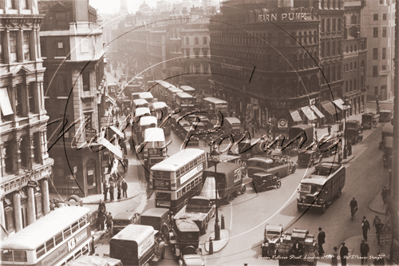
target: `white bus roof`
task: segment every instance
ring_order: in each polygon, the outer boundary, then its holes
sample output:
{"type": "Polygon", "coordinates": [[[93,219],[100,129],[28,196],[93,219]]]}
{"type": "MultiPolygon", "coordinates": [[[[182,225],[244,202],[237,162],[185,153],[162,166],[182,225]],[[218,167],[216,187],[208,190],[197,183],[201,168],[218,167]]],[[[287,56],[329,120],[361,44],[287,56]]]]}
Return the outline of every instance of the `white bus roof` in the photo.
{"type": "Polygon", "coordinates": [[[227,101],[222,100],[214,97],[207,97],[202,100],[204,100],[212,103],[219,104],[227,104],[227,101]]]}
{"type": "Polygon", "coordinates": [[[239,119],[235,117],[225,117],[226,122],[227,121],[231,124],[239,124],[241,123],[239,119]]]}
{"type": "Polygon", "coordinates": [[[90,212],[89,208],[77,206],[65,206],[55,210],[18,232],[1,241],[0,248],[2,249],[25,250],[34,250],[47,241],[71,225],[90,212]]]}
{"type": "Polygon", "coordinates": [[[139,97],[143,99],[150,99],[154,98],[151,92],[143,92],[139,94],[139,97]]]}
{"type": "Polygon", "coordinates": [[[112,239],[121,240],[135,241],[136,242],[138,246],[142,243],[149,238],[154,239],[154,229],[152,226],[144,225],[143,225],[132,224],[128,225],[122,230],[119,233],[112,237],[112,239]]]}
{"type": "Polygon", "coordinates": [[[161,80],[155,80],[155,82],[161,85],[166,88],[171,87],[176,87],[168,82],[161,80]]]}
{"type": "Polygon", "coordinates": [[[156,109],[161,109],[167,107],[168,107],[166,103],[164,102],[155,102],[153,103],[152,104],[153,108],[156,109]]]}
{"type": "Polygon", "coordinates": [[[191,92],[196,90],[192,87],[187,85],[182,85],[184,86],[180,86],[180,90],[181,89],[185,92],[189,92],[190,91],[191,92]]]}
{"type": "Polygon", "coordinates": [[[193,96],[185,92],[179,92],[178,94],[177,92],[177,96],[181,98],[193,98],[193,96]]]}
{"type": "Polygon", "coordinates": [[[145,114],[149,114],[150,116],[150,109],[146,107],[138,107],[140,108],[136,108],[135,111],[135,116],[140,117],[138,116],[143,116],[145,114]]]}
{"type": "Polygon", "coordinates": [[[190,161],[202,155],[206,152],[200,149],[184,149],[160,162],[151,167],[151,170],[164,171],[168,171],[172,172],[175,171],[185,165],[190,161]]]}
{"type": "Polygon", "coordinates": [[[176,93],[183,92],[183,90],[179,89],[176,87],[169,87],[168,90],[173,93],[176,93]]]}
{"type": "Polygon", "coordinates": [[[149,129],[145,129],[145,142],[153,142],[158,141],[163,142],[165,141],[165,137],[164,132],[162,128],[147,128],[149,129]]]}
{"type": "Polygon", "coordinates": [[[301,184],[310,184],[323,185],[328,181],[330,176],[316,175],[311,175],[311,178],[309,178],[309,176],[301,180],[301,184]]]}
{"type": "Polygon", "coordinates": [[[148,104],[148,101],[144,99],[140,99],[142,98],[133,100],[133,103],[136,105],[148,104]]]}
{"type": "Polygon", "coordinates": [[[153,124],[157,125],[157,118],[153,116],[144,116],[140,118],[139,126],[147,126],[153,124]]]}

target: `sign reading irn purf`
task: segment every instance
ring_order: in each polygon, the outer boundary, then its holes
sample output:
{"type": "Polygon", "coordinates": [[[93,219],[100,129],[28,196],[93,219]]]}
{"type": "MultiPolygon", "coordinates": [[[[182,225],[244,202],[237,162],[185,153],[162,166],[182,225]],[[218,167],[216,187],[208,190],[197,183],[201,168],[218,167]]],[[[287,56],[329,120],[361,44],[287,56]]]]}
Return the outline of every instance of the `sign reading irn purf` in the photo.
{"type": "Polygon", "coordinates": [[[288,13],[283,13],[277,14],[279,13],[274,13],[268,14],[270,13],[262,14],[258,15],[258,21],[262,22],[265,21],[267,22],[272,21],[290,21],[307,20],[308,13],[298,12],[290,12],[288,13]]]}

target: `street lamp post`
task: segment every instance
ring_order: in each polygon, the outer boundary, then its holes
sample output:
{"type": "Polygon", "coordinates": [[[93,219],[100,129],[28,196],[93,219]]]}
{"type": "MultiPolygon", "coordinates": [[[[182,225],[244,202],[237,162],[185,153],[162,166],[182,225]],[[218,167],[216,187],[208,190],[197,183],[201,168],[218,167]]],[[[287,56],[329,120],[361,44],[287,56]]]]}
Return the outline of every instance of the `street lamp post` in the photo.
{"type": "Polygon", "coordinates": [[[218,201],[217,182],[216,178],[217,172],[217,164],[219,160],[219,152],[216,150],[215,143],[213,140],[211,143],[211,150],[212,148],[210,155],[212,160],[215,164],[215,170],[214,174],[215,184],[215,201],[216,207],[215,216],[216,214],[215,223],[215,240],[220,240],[220,230],[218,214],[218,201]]]}

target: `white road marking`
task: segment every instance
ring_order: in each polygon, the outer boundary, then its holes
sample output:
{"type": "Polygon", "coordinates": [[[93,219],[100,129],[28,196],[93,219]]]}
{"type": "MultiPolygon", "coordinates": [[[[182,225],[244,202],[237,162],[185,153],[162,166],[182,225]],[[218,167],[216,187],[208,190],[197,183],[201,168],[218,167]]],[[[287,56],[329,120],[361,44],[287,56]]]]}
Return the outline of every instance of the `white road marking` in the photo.
{"type": "Polygon", "coordinates": [[[229,230],[232,230],[233,216],[233,207],[231,201],[230,203],[230,213],[231,211],[230,219],[230,223],[229,230]]]}

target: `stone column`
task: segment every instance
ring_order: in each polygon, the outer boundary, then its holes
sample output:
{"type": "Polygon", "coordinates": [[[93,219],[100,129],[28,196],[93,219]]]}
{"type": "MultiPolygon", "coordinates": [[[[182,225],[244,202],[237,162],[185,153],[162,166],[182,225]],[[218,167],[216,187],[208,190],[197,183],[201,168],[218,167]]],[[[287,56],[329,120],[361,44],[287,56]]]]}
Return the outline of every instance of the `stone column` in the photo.
{"type": "MultiPolygon", "coordinates": [[[[21,155],[22,157],[21,150],[21,146],[22,138],[18,138],[20,139],[17,139],[15,148],[16,150],[16,171],[14,172],[15,174],[19,173],[19,169],[21,169],[21,155]]],[[[29,164],[28,165],[29,167],[29,164]]]]}
{"type": "Polygon", "coordinates": [[[4,209],[3,200],[1,197],[0,202],[0,222],[3,227],[6,228],[5,219],[5,214],[4,209]]]}
{"type": "MultiPolygon", "coordinates": [[[[23,48],[23,31],[21,27],[17,34],[17,62],[22,62],[24,61],[23,48]]],[[[16,2],[18,2],[17,0],[16,2]]]]}
{"type": "Polygon", "coordinates": [[[15,228],[16,232],[20,231],[23,227],[22,221],[21,204],[21,197],[19,193],[20,192],[15,192],[13,196],[13,204],[15,223],[15,228]]]}
{"type": "Polygon", "coordinates": [[[30,135],[29,138],[30,151],[30,155],[28,159],[29,159],[31,167],[29,168],[32,169],[35,161],[35,154],[34,139],[34,135],[30,135]]]}
{"type": "Polygon", "coordinates": [[[41,184],[42,197],[43,209],[43,214],[46,215],[50,212],[49,195],[48,179],[44,178],[46,179],[42,179],[41,184]]]}
{"type": "Polygon", "coordinates": [[[32,31],[31,31],[29,43],[30,47],[30,60],[33,61],[37,61],[38,54],[37,50],[39,46],[39,44],[36,45],[37,36],[36,38],[37,32],[35,28],[32,28],[32,31]]]}
{"type": "Polygon", "coordinates": [[[29,225],[35,222],[36,220],[35,200],[35,194],[34,189],[33,187],[29,187],[28,190],[28,207],[27,211],[28,221],[28,225],[29,225]]]}
{"type": "Polygon", "coordinates": [[[9,64],[10,52],[10,48],[9,50],[10,45],[9,40],[9,33],[10,35],[9,29],[6,29],[5,34],[6,35],[2,35],[5,37],[5,41],[4,43],[5,45],[1,48],[3,48],[4,58],[4,64],[9,64]]]}

